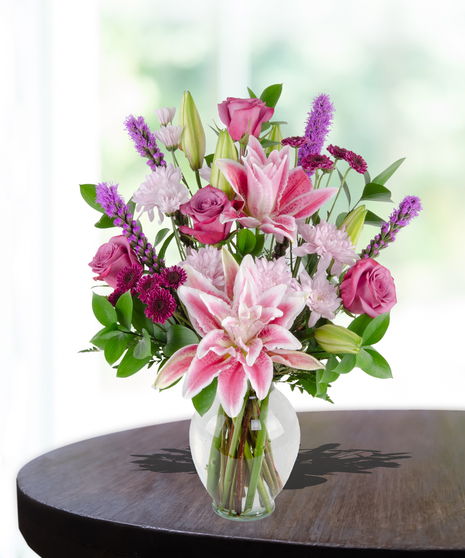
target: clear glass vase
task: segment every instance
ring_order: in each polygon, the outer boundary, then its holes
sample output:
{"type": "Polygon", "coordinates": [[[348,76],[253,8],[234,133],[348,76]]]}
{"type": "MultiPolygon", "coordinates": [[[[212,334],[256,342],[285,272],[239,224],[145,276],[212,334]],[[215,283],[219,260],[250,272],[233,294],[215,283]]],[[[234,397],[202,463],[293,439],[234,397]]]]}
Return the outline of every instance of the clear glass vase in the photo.
{"type": "Polygon", "coordinates": [[[234,418],[229,417],[223,410],[217,397],[209,411],[203,417],[196,413],[191,421],[190,432],[190,446],[194,464],[202,482],[213,499],[213,509],[219,515],[225,518],[242,521],[259,519],[270,515],[275,507],[274,500],[288,480],[298,454],[300,439],[300,429],[296,412],[283,394],[273,384],[266,398],[260,401],[252,389],[247,392],[241,412],[234,418]]]}

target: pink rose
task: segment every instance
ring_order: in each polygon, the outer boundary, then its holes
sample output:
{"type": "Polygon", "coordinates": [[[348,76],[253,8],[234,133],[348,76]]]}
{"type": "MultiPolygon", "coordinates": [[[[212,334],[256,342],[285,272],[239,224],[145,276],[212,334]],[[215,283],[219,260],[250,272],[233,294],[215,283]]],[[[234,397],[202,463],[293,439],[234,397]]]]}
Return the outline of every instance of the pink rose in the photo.
{"type": "Polygon", "coordinates": [[[128,266],[136,265],[140,265],[138,258],[132,249],[126,237],[122,235],[111,238],[108,243],[101,245],[92,261],[89,264],[93,272],[99,274],[93,280],[104,280],[111,288],[116,288],[117,284],[117,277],[121,270],[128,266]]]}
{"type": "Polygon", "coordinates": [[[389,311],[397,302],[394,282],[389,270],[370,258],[367,258],[359,260],[348,270],[340,287],[340,295],[343,301],[344,306],[351,312],[355,314],[361,314],[365,313],[372,318],[389,311]]]}
{"type": "Polygon", "coordinates": [[[222,122],[226,125],[231,138],[235,141],[239,141],[247,133],[258,138],[261,131],[261,124],[270,120],[274,112],[274,108],[267,107],[265,103],[257,98],[242,99],[238,98],[228,97],[226,101],[218,104],[219,115],[222,122]]]}
{"type": "Polygon", "coordinates": [[[197,191],[190,201],[180,206],[180,211],[185,215],[189,215],[192,219],[194,225],[193,229],[187,226],[180,226],[180,232],[193,236],[200,242],[204,244],[217,244],[228,236],[233,222],[221,223],[220,217],[223,213],[232,209],[241,209],[243,202],[235,201],[231,202],[225,193],[218,189],[209,185],[197,191]]]}

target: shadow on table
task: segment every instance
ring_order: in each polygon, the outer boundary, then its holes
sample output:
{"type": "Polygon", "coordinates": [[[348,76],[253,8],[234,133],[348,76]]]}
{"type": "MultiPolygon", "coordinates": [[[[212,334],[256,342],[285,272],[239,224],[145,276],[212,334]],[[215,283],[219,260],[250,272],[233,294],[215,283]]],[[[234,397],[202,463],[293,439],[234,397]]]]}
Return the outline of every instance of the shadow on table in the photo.
{"type": "MultiPolygon", "coordinates": [[[[338,449],[340,444],[334,443],[323,445],[317,448],[300,450],[291,475],[284,489],[300,489],[328,482],[325,476],[340,473],[352,473],[371,474],[371,470],[378,468],[396,468],[400,467],[398,460],[411,458],[408,453],[389,453],[385,454],[377,450],[350,449],[346,450],[338,449]]],[[[160,453],[149,455],[131,455],[140,459],[133,461],[140,469],[160,473],[187,473],[192,474],[196,472],[189,448],[183,450],[171,448],[162,448],[160,453]]]]}

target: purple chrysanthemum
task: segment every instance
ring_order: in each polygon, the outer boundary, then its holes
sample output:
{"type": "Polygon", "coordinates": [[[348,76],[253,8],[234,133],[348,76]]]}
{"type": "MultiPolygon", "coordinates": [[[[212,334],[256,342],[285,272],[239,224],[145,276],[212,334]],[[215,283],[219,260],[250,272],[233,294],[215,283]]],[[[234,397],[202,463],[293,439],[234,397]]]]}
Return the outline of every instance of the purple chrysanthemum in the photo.
{"type": "Polygon", "coordinates": [[[115,307],[117,302],[122,295],[123,295],[125,291],[117,288],[108,296],[108,301],[115,307]]]}
{"type": "Polygon", "coordinates": [[[147,240],[138,223],[133,218],[129,205],[125,204],[124,200],[117,192],[118,185],[109,185],[106,183],[101,183],[96,186],[96,201],[104,208],[105,212],[113,221],[113,225],[122,227],[124,236],[127,238],[131,246],[138,256],[140,261],[147,266],[150,273],[153,273],[163,265],[163,260],[159,260],[153,247],[147,240]]]}
{"type": "MultiPolygon", "coordinates": [[[[307,155],[315,153],[320,154],[324,143],[329,131],[333,118],[334,107],[330,100],[329,96],[325,94],[321,94],[314,99],[311,112],[309,114],[304,135],[309,141],[300,147],[298,154],[299,163],[307,155]]],[[[308,173],[309,177],[313,172],[308,173]]]]}
{"type": "Polygon", "coordinates": [[[170,287],[176,289],[181,285],[187,280],[187,275],[184,269],[176,265],[170,267],[163,270],[161,274],[161,278],[162,282],[166,287],[170,287]]]}
{"type": "Polygon", "coordinates": [[[143,275],[140,279],[136,287],[136,290],[139,294],[139,298],[144,302],[146,302],[151,291],[152,291],[160,285],[161,276],[157,274],[151,275],[143,275]]]}
{"type": "Polygon", "coordinates": [[[349,163],[350,167],[360,174],[364,174],[367,170],[367,164],[363,158],[359,155],[351,151],[347,151],[345,155],[345,160],[349,163]]]}
{"type": "Polygon", "coordinates": [[[284,146],[288,145],[295,148],[300,147],[306,144],[310,141],[307,137],[295,136],[291,136],[293,137],[288,137],[283,139],[280,143],[284,146]]]}
{"type": "Polygon", "coordinates": [[[168,290],[161,288],[156,288],[148,294],[147,301],[146,300],[147,307],[145,311],[146,316],[156,323],[163,323],[172,316],[176,308],[176,301],[168,290]]]}
{"type": "Polygon", "coordinates": [[[159,166],[165,166],[164,156],[157,144],[156,137],[150,130],[143,117],[142,116],[136,117],[131,115],[126,118],[124,124],[129,134],[135,145],[136,149],[142,157],[148,158],[147,164],[154,170],[159,166]]]}
{"type": "Polygon", "coordinates": [[[309,173],[313,173],[316,169],[327,170],[331,170],[333,167],[333,163],[329,157],[315,153],[305,156],[301,161],[301,165],[305,172],[309,173]]]}
{"type": "Polygon", "coordinates": [[[142,274],[143,269],[142,266],[135,265],[125,267],[121,270],[117,277],[117,288],[125,292],[131,289],[133,291],[132,294],[135,294],[135,288],[142,274]]]}
{"type": "Polygon", "coordinates": [[[397,209],[393,211],[388,222],[384,222],[381,228],[381,232],[375,237],[361,253],[360,256],[364,258],[372,258],[377,256],[380,250],[385,248],[391,243],[395,241],[398,231],[402,228],[409,224],[412,219],[417,216],[422,209],[421,200],[415,196],[406,196],[397,209]]]}
{"type": "Polygon", "coordinates": [[[340,159],[345,160],[347,152],[349,151],[347,149],[332,145],[327,146],[327,150],[331,155],[337,159],[340,159]]]}

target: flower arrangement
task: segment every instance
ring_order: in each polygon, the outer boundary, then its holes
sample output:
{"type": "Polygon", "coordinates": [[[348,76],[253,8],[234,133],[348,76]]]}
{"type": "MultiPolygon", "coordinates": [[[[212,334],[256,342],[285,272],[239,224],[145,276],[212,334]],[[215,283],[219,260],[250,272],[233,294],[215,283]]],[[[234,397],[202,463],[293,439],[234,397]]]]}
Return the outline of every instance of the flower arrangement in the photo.
{"type": "Polygon", "coordinates": [[[124,124],[137,150],[152,170],[127,204],[118,192],[118,186],[105,183],[80,185],[84,201],[103,215],[95,225],[100,228],[120,227],[123,231],[100,247],[90,264],[96,279],[112,290],[106,297],[93,292],[92,310],[103,327],[91,340],[93,350],[103,351],[106,361],[117,370],[117,377],[127,377],[146,367],[158,367],[154,386],[163,391],[184,377],[183,396],[191,399],[200,415],[207,413],[217,395],[220,405],[214,447],[226,456],[221,462],[212,458],[208,467],[208,482],[219,509],[229,509],[239,516],[250,508],[258,490],[261,506],[282,487],[268,444],[265,417],[272,382],[287,382],[291,388],[330,401],[327,390],[338,377],[357,367],[377,378],[392,377],[388,363],[374,347],[388,329],[390,311],[396,302],[395,284],[389,271],[375,260],[422,208],[416,196],[407,196],[386,222],[365,206],[372,202],[391,202],[391,192],[384,186],[404,160],[400,159],[372,179],[361,155],[331,144],[323,151],[335,110],[327,94],[315,97],[303,135],[283,138],[281,121],[272,121],[283,86],[273,84],[258,97],[251,91],[247,99],[229,98],[218,105],[219,117],[225,127],[213,129],[218,139],[214,152],[206,156],[206,138],[202,123],[190,92],[183,93],[177,126],[172,124],[176,109],[163,108],[156,111],[161,129],[152,133],[143,117],[128,116],[124,124]],[[154,221],[155,209],[161,226],[166,216],[173,227],[158,230],[152,245],[143,231],[142,216],[154,221]],[[356,246],[364,224],[380,228],[368,246],[358,253],[356,246]],[[362,189],[358,202],[353,203],[354,190],[347,183],[348,174],[361,175],[362,189]],[[166,248],[174,242],[180,258],[173,266],[165,263],[166,248]],[[341,193],[347,197],[347,211],[334,215],[334,208],[341,193]],[[353,319],[347,328],[333,323],[341,312],[353,319]],[[186,156],[192,175],[182,174],[177,157],[186,156]],[[244,455],[247,461],[254,457],[259,464],[235,470],[244,455]],[[259,434],[251,432],[252,421],[263,421],[259,434]],[[165,161],[169,151],[173,162],[165,161]]]}

